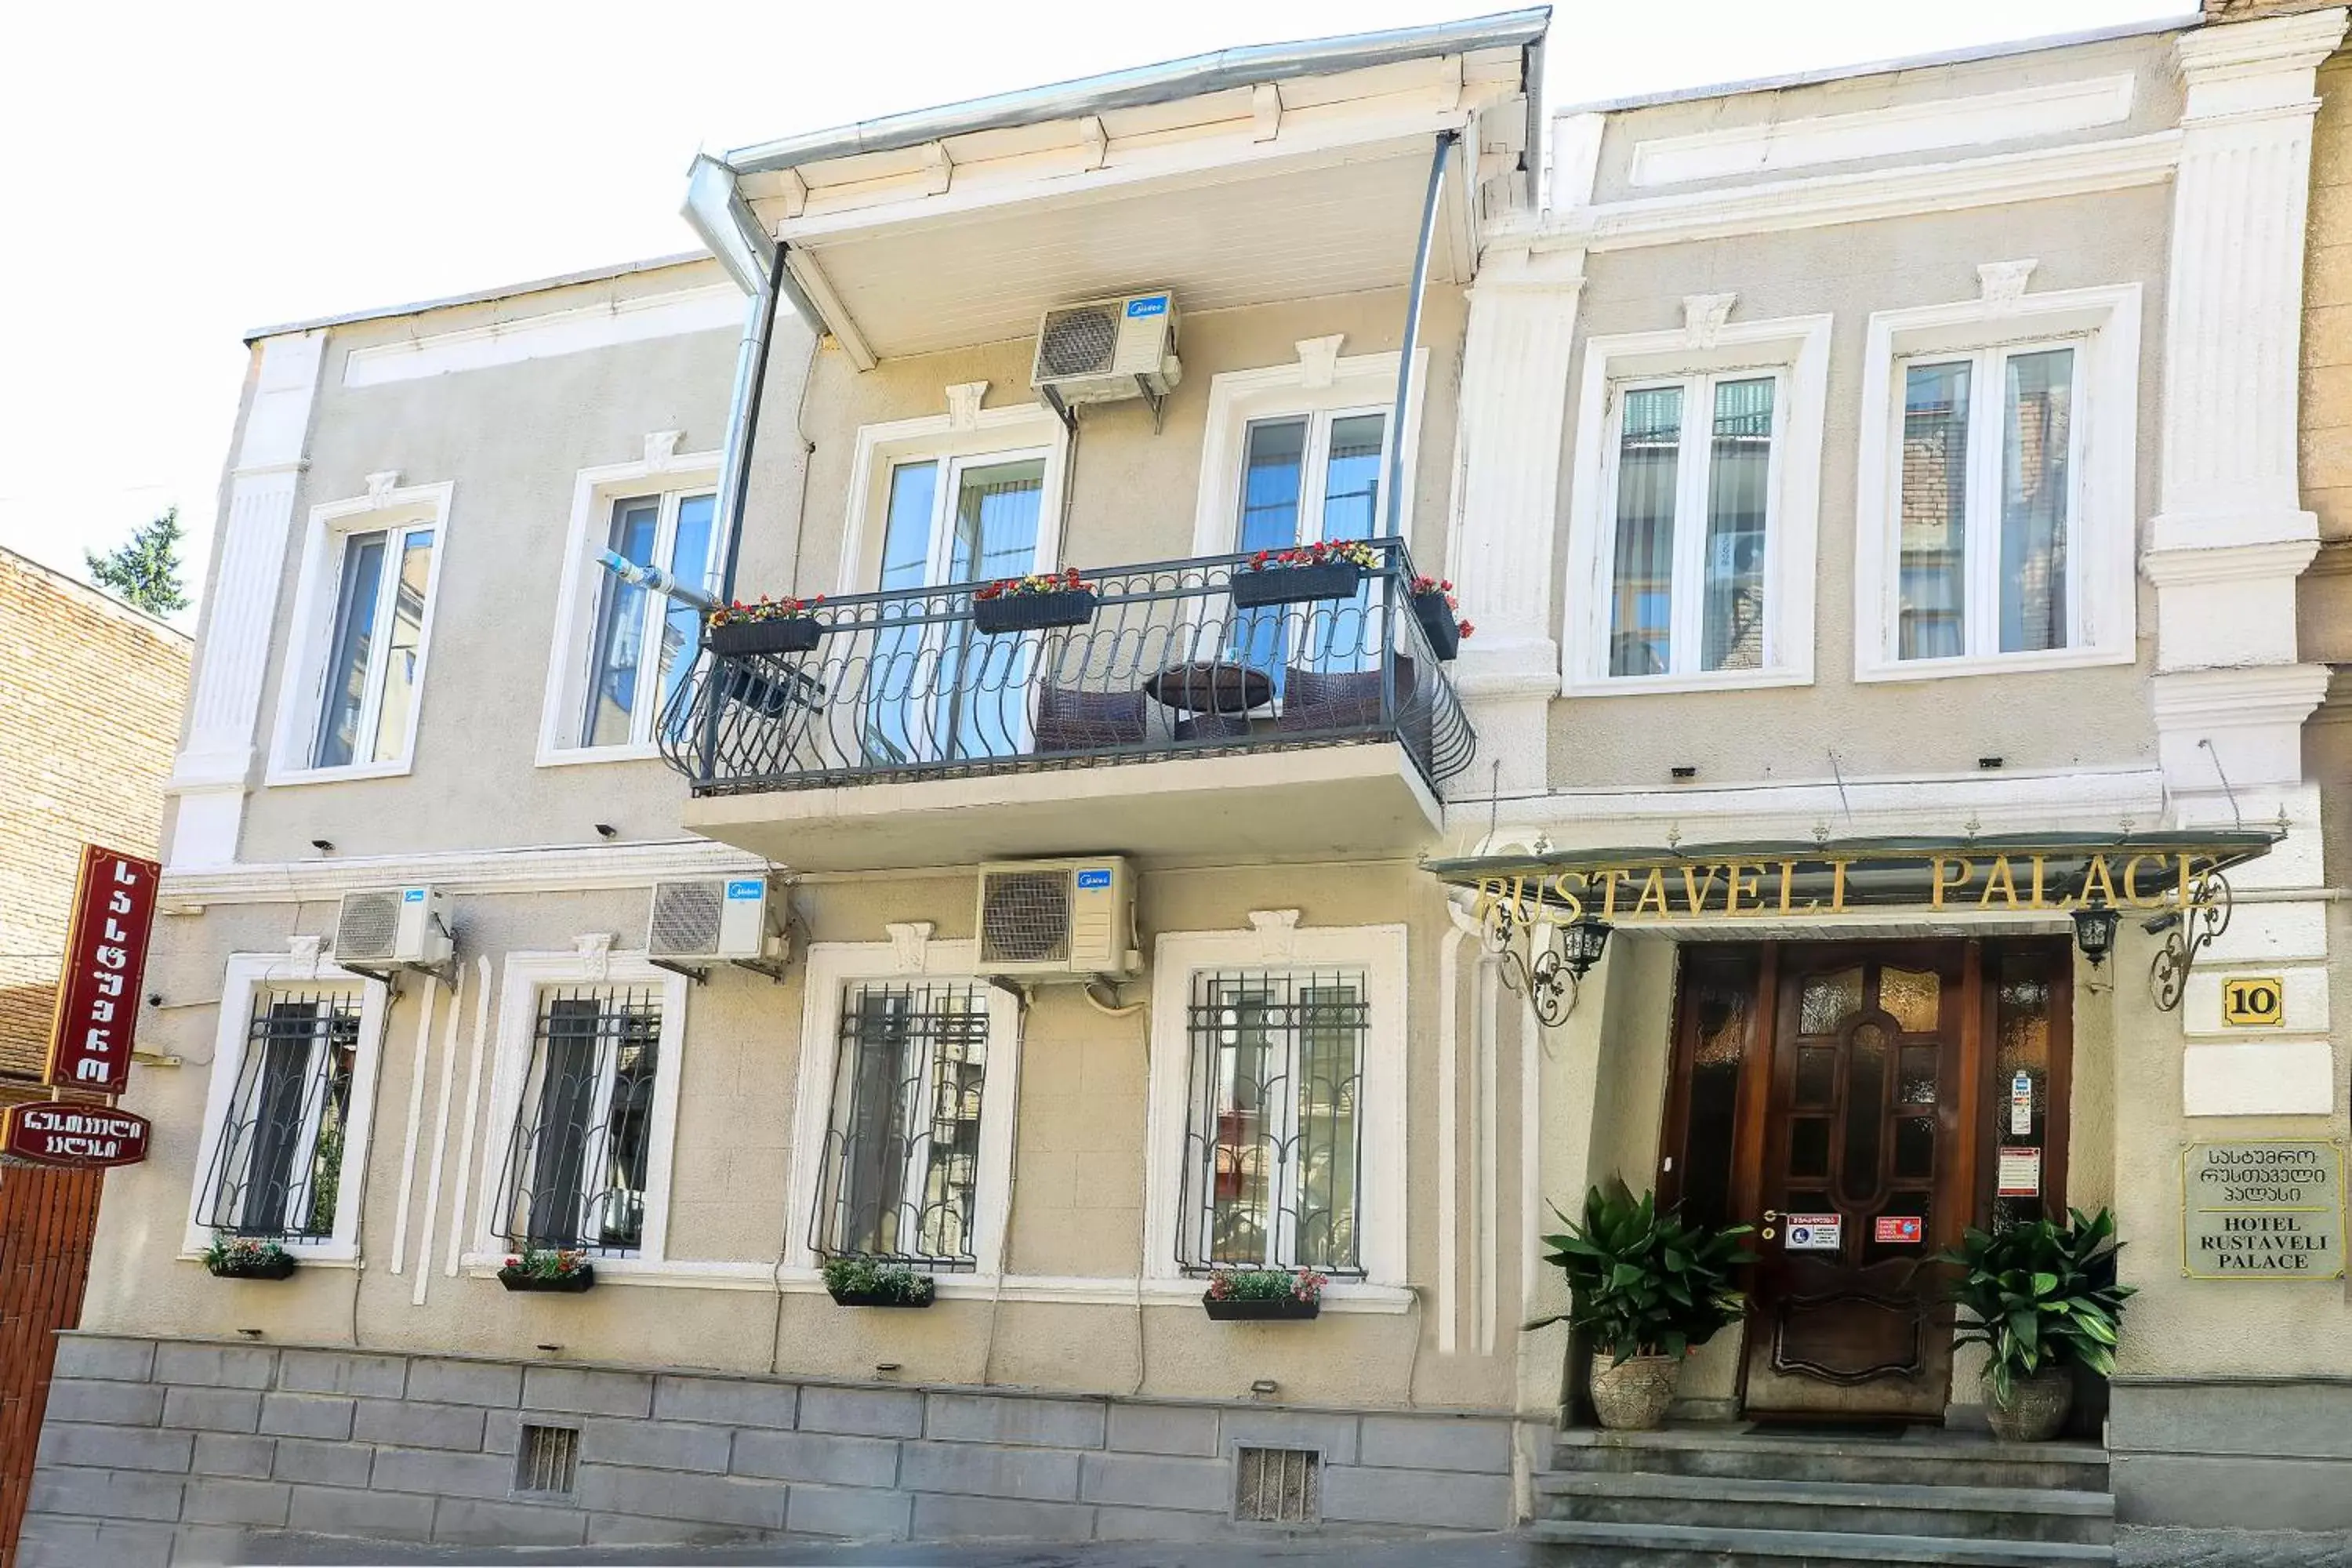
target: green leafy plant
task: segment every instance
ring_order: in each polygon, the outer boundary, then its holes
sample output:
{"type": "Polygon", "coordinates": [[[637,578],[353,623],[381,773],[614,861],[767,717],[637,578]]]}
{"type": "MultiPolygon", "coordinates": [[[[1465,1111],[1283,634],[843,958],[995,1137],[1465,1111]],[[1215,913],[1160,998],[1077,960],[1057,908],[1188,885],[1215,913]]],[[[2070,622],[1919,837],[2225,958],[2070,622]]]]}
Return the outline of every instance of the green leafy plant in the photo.
{"type": "Polygon", "coordinates": [[[236,1236],[226,1231],[215,1231],[211,1243],[203,1255],[203,1263],[215,1275],[233,1275],[274,1267],[289,1257],[284,1247],[275,1240],[236,1236]]]}
{"type": "Polygon", "coordinates": [[[1211,1274],[1205,1294],[1212,1300],[1269,1300],[1293,1299],[1304,1302],[1318,1301],[1328,1277],[1309,1269],[1234,1268],[1217,1270],[1211,1274]]]}
{"type": "Polygon", "coordinates": [[[737,601],[711,609],[705,616],[706,627],[713,628],[724,625],[745,623],[760,623],[813,616],[815,611],[825,600],[821,593],[807,598],[790,597],[776,599],[764,595],[755,601],[737,601]]]}
{"type": "Polygon", "coordinates": [[[1614,1365],[1639,1354],[1681,1357],[1745,1314],[1745,1294],[1732,1284],[1732,1270],[1753,1260],[1739,1240],[1753,1228],[1745,1225],[1718,1228],[1685,1222],[1675,1210],[1660,1210],[1648,1192],[1636,1200],[1621,1181],[1588,1192],[1580,1226],[1554,1207],[1569,1229],[1545,1237],[1548,1262],[1562,1270],[1571,1293],[1571,1310],[1525,1325],[1530,1330],[1565,1320],[1585,1334],[1597,1353],[1609,1353],[1614,1365]]]}
{"type": "Polygon", "coordinates": [[[824,1260],[821,1270],[827,1290],[837,1298],[845,1296],[894,1300],[911,1303],[929,1301],[936,1288],[930,1276],[902,1265],[885,1263],[861,1257],[832,1257],[824,1260]]]}
{"type": "Polygon", "coordinates": [[[2046,1367],[2080,1364],[2104,1376],[2112,1375],[2123,1301],[2136,1291],[2116,1282],[2115,1221],[2104,1207],[2094,1216],[2074,1209],[2063,1226],[2046,1217],[1991,1234],[1969,1228],[1960,1246],[1936,1258],[1960,1271],[1949,1292],[1952,1303],[1974,1321],[1961,1322],[1954,1343],[1986,1346],[1996,1400],[2009,1402],[2018,1376],[2031,1376],[2046,1367]]]}
{"type": "Polygon", "coordinates": [[[501,1272],[517,1277],[537,1279],[561,1279],[575,1275],[587,1266],[587,1253],[579,1249],[536,1248],[527,1246],[521,1252],[506,1258],[501,1272]]]}

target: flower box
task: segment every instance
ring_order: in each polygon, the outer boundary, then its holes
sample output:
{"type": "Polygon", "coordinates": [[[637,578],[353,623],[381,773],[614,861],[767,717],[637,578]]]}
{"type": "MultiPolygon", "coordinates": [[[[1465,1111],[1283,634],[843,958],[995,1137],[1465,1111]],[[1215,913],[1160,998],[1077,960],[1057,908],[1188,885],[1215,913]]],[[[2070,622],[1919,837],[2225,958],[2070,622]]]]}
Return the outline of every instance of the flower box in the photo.
{"type": "Polygon", "coordinates": [[[1236,606],[1245,608],[1350,598],[1360,589],[1364,568],[1354,561],[1334,560],[1302,565],[1273,565],[1235,571],[1231,579],[1232,598],[1236,606]]]}
{"type": "Polygon", "coordinates": [[[895,1290],[880,1289],[827,1289],[836,1305],[847,1307],[909,1309],[929,1309],[936,1300],[935,1289],[927,1280],[919,1295],[909,1297],[895,1290]]]}
{"type": "Polygon", "coordinates": [[[713,653],[723,656],[777,654],[802,654],[815,650],[826,627],[813,616],[799,615],[756,620],[725,620],[709,627],[707,641],[713,653]]]}
{"type": "Polygon", "coordinates": [[[988,598],[975,598],[972,605],[972,623],[979,632],[992,635],[1087,625],[1092,619],[1098,600],[1091,588],[1039,593],[1005,594],[988,598]]]}
{"type": "Polygon", "coordinates": [[[512,1292],[559,1293],[580,1293],[591,1289],[595,1284],[593,1265],[583,1264],[567,1272],[552,1276],[533,1275],[519,1268],[501,1268],[497,1278],[504,1289],[512,1292]]]}
{"type": "Polygon", "coordinates": [[[282,1280],[290,1276],[298,1265],[292,1255],[282,1253],[263,1258],[208,1260],[206,1266],[215,1278],[259,1280],[282,1280]]]}
{"type": "Polygon", "coordinates": [[[1207,1316],[1214,1321],[1276,1321],[1314,1320],[1319,1313],[1320,1299],[1302,1300],[1295,1296],[1251,1299],[1230,1298],[1222,1300],[1204,1294],[1202,1300],[1207,1316]]]}
{"type": "Polygon", "coordinates": [[[1460,624],[1446,593],[1433,589],[1413,594],[1411,599],[1413,612],[1435,657],[1441,661],[1451,661],[1457,657],[1461,639],[1460,624]]]}

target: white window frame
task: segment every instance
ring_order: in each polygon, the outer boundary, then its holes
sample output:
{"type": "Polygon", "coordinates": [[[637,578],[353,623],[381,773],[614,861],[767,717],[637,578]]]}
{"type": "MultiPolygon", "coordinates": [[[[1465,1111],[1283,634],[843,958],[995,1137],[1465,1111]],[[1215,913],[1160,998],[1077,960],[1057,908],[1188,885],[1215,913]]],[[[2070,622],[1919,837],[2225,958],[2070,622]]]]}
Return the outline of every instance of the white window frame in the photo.
{"type": "MultiPolygon", "coordinates": [[[[1816,572],[1832,316],[1819,315],[1720,323],[1701,342],[1688,328],[1587,339],[1573,447],[1562,660],[1562,693],[1572,698],[1807,686],[1814,681],[1816,572]],[[1767,376],[1775,379],[1774,434],[1767,495],[1764,663],[1754,669],[1683,670],[1638,677],[1611,675],[1617,442],[1627,390],[1767,376]]],[[[1673,608],[1671,647],[1696,650],[1701,638],[1706,497],[1712,465],[1686,460],[1694,440],[1704,456],[1713,405],[1696,410],[1686,391],[1684,424],[1685,460],[1678,468],[1675,583],[1677,589],[1673,608]]]]}
{"type": "Polygon", "coordinates": [[[823,1262],[809,1242],[815,1207],[823,1184],[823,1161],[834,1117],[843,1004],[847,989],[859,984],[891,984],[929,980],[974,984],[987,1000],[988,1022],[973,1225],[972,1271],[940,1271],[939,1279],[992,1287],[1001,1279],[1009,1225],[1021,1043],[1020,1003],[1012,994],[976,976],[977,942],[922,940],[906,942],[820,942],[810,945],[806,960],[786,1239],[782,1268],[812,1278],[823,1262]]]}
{"type": "Polygon", "coordinates": [[[1030,572],[1045,572],[1058,566],[1070,433],[1051,412],[1036,403],[971,410],[967,416],[942,415],[861,426],[857,431],[852,462],[850,497],[834,594],[838,596],[876,592],[888,518],[892,474],[898,466],[932,461],[940,463],[942,481],[935,493],[931,566],[938,566],[940,507],[953,507],[953,475],[986,462],[1044,458],[1037,545],[1030,572]]]}
{"type": "MultiPolygon", "coordinates": [[[[1350,415],[1379,413],[1385,416],[1381,479],[1384,493],[1398,432],[1391,428],[1401,355],[1397,351],[1346,357],[1317,351],[1337,345],[1331,339],[1299,343],[1300,358],[1287,363],[1219,374],[1212,378],[1198,485],[1192,554],[1198,557],[1226,556],[1238,551],[1242,489],[1249,426],[1293,418],[1310,419],[1310,436],[1302,472],[1300,530],[1320,535],[1323,459],[1330,420],[1350,415]]],[[[1404,439],[1400,528],[1406,540],[1412,537],[1423,384],[1428,368],[1428,350],[1416,351],[1402,427],[1404,439]]],[[[1381,514],[1385,518],[1389,500],[1383,492],[1381,514]]]]}
{"type": "Polygon", "coordinates": [[[1374,1300],[1405,1287],[1409,1271],[1408,1173],[1420,1152],[1410,1145],[1407,1091],[1408,928],[1401,925],[1161,932],[1154,942],[1143,1263],[1147,1288],[1198,1293],[1201,1277],[1187,1273],[1179,1258],[1179,1206],[1184,1193],[1185,1144],[1190,1122],[1192,1051],[1187,1025],[1194,976],[1199,971],[1288,971],[1347,969],[1363,973],[1368,1009],[1361,1081],[1360,1210],[1361,1281],[1334,1282],[1326,1295],[1374,1300]]]}
{"type": "Polygon", "coordinates": [[[1981,299],[1872,314],[1865,345],[1855,512],[1855,679],[1859,682],[1916,680],[2130,663],[2136,659],[2136,479],[2141,285],[2128,284],[2004,296],[1989,288],[1981,299]],[[2058,347],[2074,349],[2071,478],[2074,492],[2068,556],[2070,647],[2050,650],[1973,651],[1941,658],[1899,659],[1900,552],[1894,534],[1899,520],[1905,367],[1973,359],[1967,572],[1969,645],[1975,647],[1979,619],[1990,629],[1982,640],[1998,648],[1998,538],[2005,383],[1986,371],[1995,356],[2058,347]]]}
{"type": "Polygon", "coordinates": [[[673,1163],[690,976],[656,966],[643,952],[600,952],[593,942],[574,952],[509,953],[503,964],[494,1071],[480,1177],[483,1186],[473,1220],[473,1244],[464,1262],[470,1268],[492,1267],[509,1253],[495,1231],[509,1194],[502,1181],[517,1117],[527,1091],[541,992],[550,987],[653,990],[660,994],[661,1019],[647,1153],[641,1243],[632,1255],[596,1257],[599,1277],[662,1272],[666,1263],[673,1163]]]}
{"type": "MultiPolygon", "coordinates": [[[[637,715],[644,736],[623,744],[587,746],[580,743],[602,581],[608,575],[597,561],[607,546],[614,506],[622,500],[661,495],[663,540],[671,538],[680,500],[716,489],[723,455],[717,450],[677,455],[670,448],[676,434],[666,432],[646,437],[645,456],[635,461],[584,468],[577,471],[568,528],[565,563],[560,584],[536,763],[541,767],[656,759],[660,754],[653,728],[659,715],[637,715]]],[[[717,506],[704,586],[715,595],[729,543],[724,506],[717,506]]]]}
{"type": "MultiPolygon", "coordinates": [[[[450,543],[448,527],[454,481],[429,485],[383,488],[365,496],[321,504],[309,513],[266,783],[278,785],[404,775],[411,772],[423,715],[439,586],[450,543]],[[432,528],[434,542],[418,638],[412,707],[401,753],[395,758],[330,767],[312,766],[332,647],[345,547],[354,534],[432,528]]],[[[362,732],[371,731],[382,688],[381,675],[373,682],[362,732]]],[[[397,572],[397,556],[386,560],[387,574],[397,572]]],[[[381,595],[380,616],[392,595],[381,595]]]]}
{"type": "Polygon", "coordinates": [[[388,997],[384,984],[333,964],[281,951],[272,953],[232,953],[226,962],[205,1112],[183,1240],[182,1258],[198,1257],[212,1243],[213,1230],[198,1219],[210,1196],[207,1187],[240,1079],[257,994],[280,989],[315,994],[340,993],[359,998],[359,1030],[332,1234],[322,1238],[276,1237],[286,1250],[307,1262],[357,1262],[380,1063],[387,1019],[388,997]]]}

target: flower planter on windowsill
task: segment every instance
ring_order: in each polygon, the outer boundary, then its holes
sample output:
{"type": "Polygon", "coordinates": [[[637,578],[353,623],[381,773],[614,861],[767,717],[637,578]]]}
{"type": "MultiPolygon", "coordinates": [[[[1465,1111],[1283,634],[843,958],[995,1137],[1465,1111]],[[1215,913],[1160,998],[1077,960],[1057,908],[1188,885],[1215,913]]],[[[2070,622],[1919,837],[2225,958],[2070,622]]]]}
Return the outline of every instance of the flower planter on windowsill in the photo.
{"type": "Polygon", "coordinates": [[[1305,565],[1271,565],[1255,570],[1244,568],[1233,573],[1230,586],[1234,605],[1244,608],[1349,598],[1361,587],[1364,568],[1353,561],[1328,561],[1305,565]]]}
{"type": "Polygon", "coordinates": [[[1445,594],[1440,590],[1414,594],[1412,600],[1414,614],[1435,657],[1441,661],[1451,661],[1457,657],[1461,639],[1458,621],[1445,594]]]}
{"type": "Polygon", "coordinates": [[[215,1278],[257,1280],[283,1280],[295,1271],[297,1265],[295,1258],[289,1255],[281,1255],[275,1258],[247,1262],[229,1262],[207,1263],[208,1269],[215,1278]]]}
{"type": "Polygon", "coordinates": [[[921,1293],[912,1299],[892,1291],[862,1291],[827,1289],[835,1304],[845,1307],[908,1309],[929,1309],[936,1300],[935,1289],[927,1282],[921,1293]]]}
{"type": "Polygon", "coordinates": [[[816,648],[825,628],[824,624],[812,616],[799,615],[761,620],[726,621],[709,628],[707,640],[714,653],[724,656],[807,653],[816,648]]]}
{"type": "Polygon", "coordinates": [[[583,1265],[567,1273],[554,1276],[535,1276],[518,1269],[500,1268],[497,1277],[503,1289],[511,1292],[550,1293],[580,1293],[591,1289],[595,1284],[593,1265],[583,1265]]]}
{"type": "Polygon", "coordinates": [[[1314,1320],[1319,1315],[1320,1298],[1302,1300],[1295,1296],[1252,1299],[1215,1299],[1204,1294],[1202,1301],[1207,1316],[1213,1321],[1284,1321],[1314,1320]]]}
{"type": "Polygon", "coordinates": [[[1087,625],[1091,621],[1098,600],[1091,588],[1045,593],[1010,594],[986,599],[973,599],[972,620],[977,631],[991,635],[1087,625]]]}

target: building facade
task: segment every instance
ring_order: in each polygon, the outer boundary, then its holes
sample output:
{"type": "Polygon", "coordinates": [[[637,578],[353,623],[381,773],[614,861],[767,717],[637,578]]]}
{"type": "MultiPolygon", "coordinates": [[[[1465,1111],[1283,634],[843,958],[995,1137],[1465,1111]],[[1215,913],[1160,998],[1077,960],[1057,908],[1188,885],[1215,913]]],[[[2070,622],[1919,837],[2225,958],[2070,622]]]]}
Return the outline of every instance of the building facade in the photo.
{"type": "Polygon", "coordinates": [[[2114,36],[1559,113],[1539,102],[1543,13],[1223,55],[768,144],[698,163],[688,205],[712,256],[257,335],[183,745],[144,1043],[192,1064],[134,1082],[156,1157],[110,1178],[103,1279],[63,1357],[27,1540],[38,1561],[184,1561],[269,1531],[465,1542],[677,1542],[739,1536],[1101,1538],[1507,1530],[1538,1512],[1575,1364],[1540,1237],[1609,1175],[1768,1235],[1750,1320],[1685,1370],[1686,1415],[1981,1421],[1974,1371],[1929,1322],[1915,1261],[1971,1224],[2112,1204],[2137,1286],[2108,1429],[2124,1517],[2344,1523],[2260,1417],[2344,1362],[2344,1284],[2189,1279],[2182,1144],[2340,1138],[2320,795],[2302,733],[2326,685],[2293,612],[2317,537],[2298,487],[2293,406],[2315,70],[2342,37],[2342,10],[2114,36]],[[1203,1281],[1253,1265],[1328,1276],[1312,1323],[1213,1320],[1203,1281]],[[835,1305],[824,1265],[910,1266],[933,1283],[923,1311],[835,1305]],[[298,1262],[282,1281],[214,1279],[196,1260],[220,1232],[278,1239],[298,1262]],[[539,1247],[580,1248],[596,1273],[578,1295],[504,1290],[501,1263],[539,1247]],[[647,571],[729,601],[794,601],[725,638],[647,571]],[[1340,582],[1286,601],[1260,569],[1345,541],[1340,582]],[[1848,1230],[1827,1257],[1777,1247],[1782,1216],[1830,1209],[1848,1230]],[[2223,1023],[2232,974],[2283,992],[2270,1023],[2223,1023]],[[1074,568],[1092,604],[975,588],[1074,568]],[[2085,904],[2131,913],[2097,965],[2074,937],[2085,904]],[[1423,601],[1419,576],[1449,578],[1473,635],[1423,601]],[[1558,944],[1588,914],[1607,924],[1570,967],[1558,944]]]}

